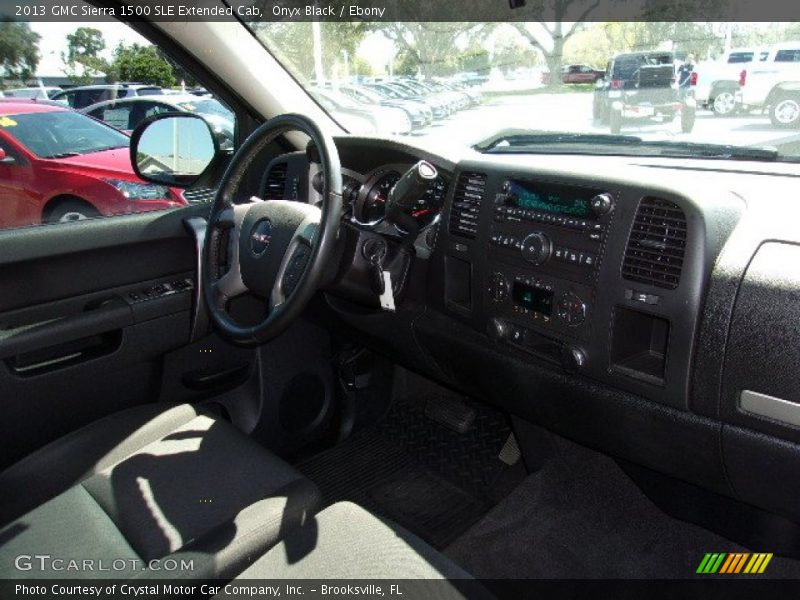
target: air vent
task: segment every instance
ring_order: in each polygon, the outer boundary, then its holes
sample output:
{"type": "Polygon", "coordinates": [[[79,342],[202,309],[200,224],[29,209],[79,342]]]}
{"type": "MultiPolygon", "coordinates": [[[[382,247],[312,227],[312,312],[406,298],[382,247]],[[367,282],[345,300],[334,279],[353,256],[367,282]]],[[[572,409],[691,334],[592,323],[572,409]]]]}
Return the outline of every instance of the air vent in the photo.
{"type": "Polygon", "coordinates": [[[659,198],[645,197],[640,201],[628,241],[622,268],[622,274],[625,279],[669,289],[675,289],[679,283],[687,239],[687,224],[684,212],[674,203],[659,198]]]}
{"type": "Polygon", "coordinates": [[[286,199],[286,183],[288,167],[287,163],[283,162],[272,165],[266,179],[265,192],[265,200],[275,200],[286,199]]]}
{"type": "Polygon", "coordinates": [[[473,239],[476,237],[479,214],[486,183],[486,175],[478,173],[462,173],[459,177],[454,194],[453,203],[450,215],[449,228],[450,233],[473,239]]]}

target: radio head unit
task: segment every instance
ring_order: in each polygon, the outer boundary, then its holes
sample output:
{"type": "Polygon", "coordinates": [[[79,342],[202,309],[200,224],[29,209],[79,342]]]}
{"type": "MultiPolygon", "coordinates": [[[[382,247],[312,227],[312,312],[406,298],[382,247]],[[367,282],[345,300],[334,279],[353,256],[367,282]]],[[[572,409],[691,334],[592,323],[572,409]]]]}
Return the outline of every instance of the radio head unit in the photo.
{"type": "Polygon", "coordinates": [[[601,193],[600,191],[555,184],[522,181],[512,179],[504,183],[505,205],[522,209],[538,211],[543,213],[561,215],[585,219],[592,218],[591,199],[601,193]]]}

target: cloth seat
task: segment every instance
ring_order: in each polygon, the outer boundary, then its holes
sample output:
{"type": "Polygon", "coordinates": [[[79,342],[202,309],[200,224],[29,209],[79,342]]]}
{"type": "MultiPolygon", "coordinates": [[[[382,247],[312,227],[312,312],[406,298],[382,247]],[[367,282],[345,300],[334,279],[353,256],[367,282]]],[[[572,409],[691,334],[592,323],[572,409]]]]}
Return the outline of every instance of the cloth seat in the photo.
{"type": "Polygon", "coordinates": [[[231,588],[256,583],[260,580],[287,579],[299,580],[312,579],[334,586],[337,580],[386,580],[397,583],[405,597],[418,598],[487,598],[492,597],[484,588],[460,567],[416,536],[395,524],[379,518],[351,502],[339,502],[324,509],[303,525],[289,532],[285,538],[252,564],[231,582],[231,588]]]}
{"type": "Polygon", "coordinates": [[[303,475],[225,421],[200,413],[193,406],[156,404],[133,408],[97,421],[46,446],[0,474],[0,554],[0,578],[109,577],[232,578],[292,530],[307,522],[319,506],[320,496],[316,487],[303,475]],[[19,561],[19,556],[49,555],[48,561],[40,562],[19,561]],[[167,559],[175,559],[179,570],[163,570],[167,559]],[[102,563],[110,570],[99,570],[102,563]]]}

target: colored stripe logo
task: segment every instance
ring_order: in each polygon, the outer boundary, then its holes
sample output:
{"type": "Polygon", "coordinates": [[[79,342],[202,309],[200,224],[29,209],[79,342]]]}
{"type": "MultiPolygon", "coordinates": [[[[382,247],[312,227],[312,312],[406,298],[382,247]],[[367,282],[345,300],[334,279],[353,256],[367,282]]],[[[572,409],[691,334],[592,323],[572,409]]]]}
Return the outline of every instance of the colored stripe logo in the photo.
{"type": "Polygon", "coordinates": [[[763,574],[772,558],[774,553],[706,553],[696,571],[697,574],[763,574]]]}

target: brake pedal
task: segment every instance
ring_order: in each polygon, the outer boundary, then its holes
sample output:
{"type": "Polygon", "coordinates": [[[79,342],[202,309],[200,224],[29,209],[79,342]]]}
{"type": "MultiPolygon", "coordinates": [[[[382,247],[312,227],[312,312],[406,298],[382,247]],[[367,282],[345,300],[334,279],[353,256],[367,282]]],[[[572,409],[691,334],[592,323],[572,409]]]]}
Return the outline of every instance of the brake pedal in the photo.
{"type": "Polygon", "coordinates": [[[466,433],[472,426],[477,415],[477,411],[460,400],[443,396],[433,396],[426,402],[424,413],[426,417],[460,434],[466,433]]]}

